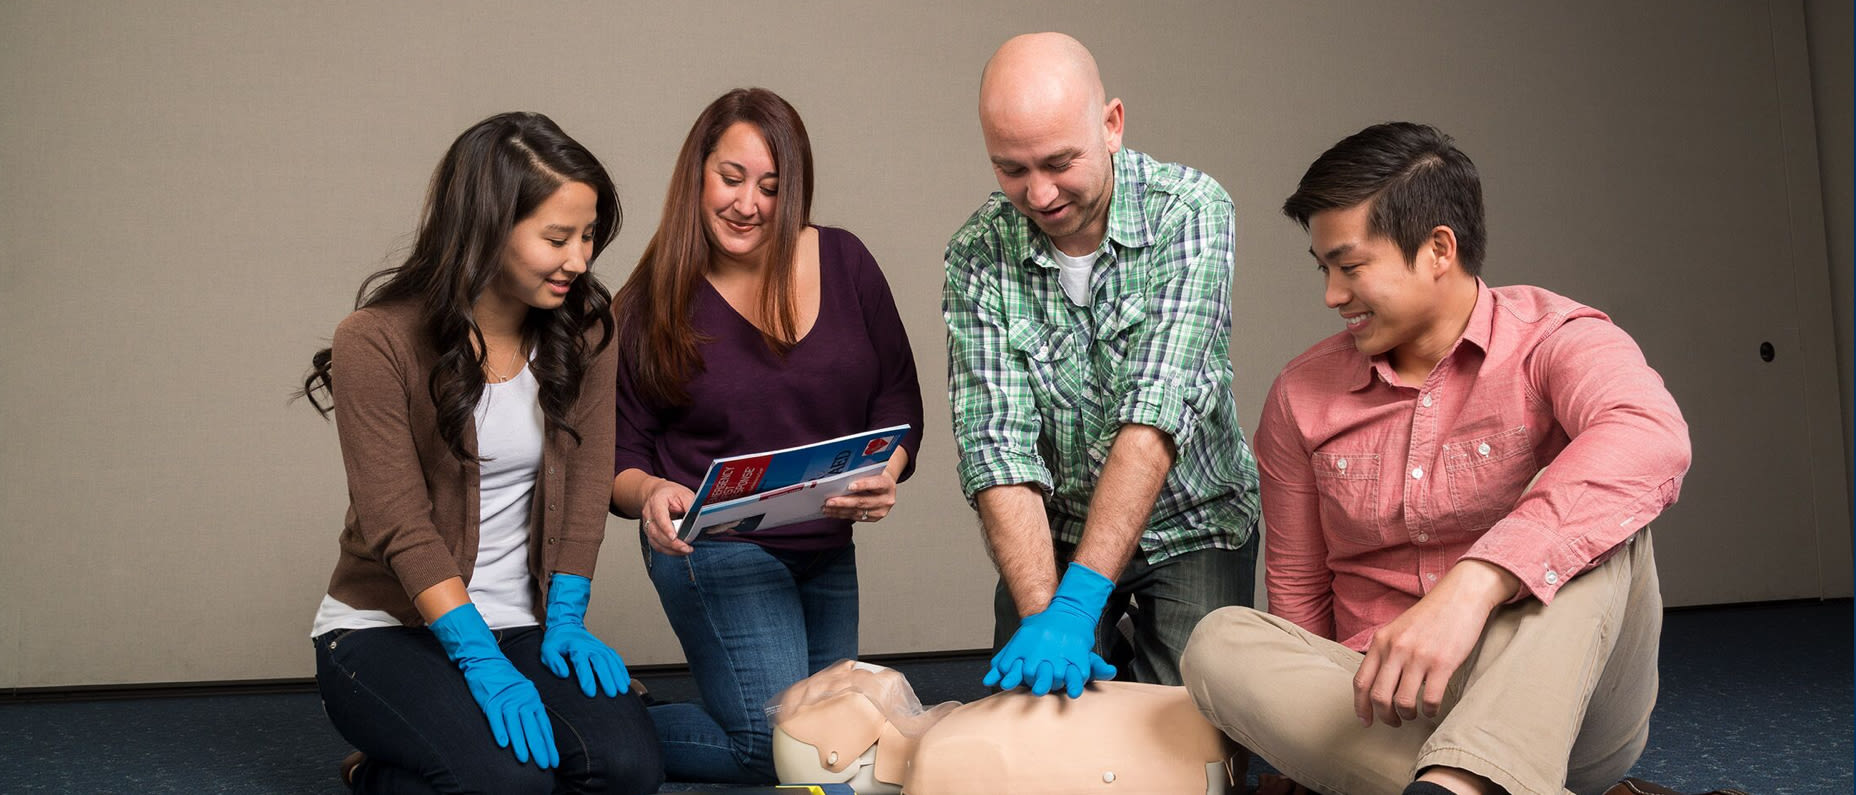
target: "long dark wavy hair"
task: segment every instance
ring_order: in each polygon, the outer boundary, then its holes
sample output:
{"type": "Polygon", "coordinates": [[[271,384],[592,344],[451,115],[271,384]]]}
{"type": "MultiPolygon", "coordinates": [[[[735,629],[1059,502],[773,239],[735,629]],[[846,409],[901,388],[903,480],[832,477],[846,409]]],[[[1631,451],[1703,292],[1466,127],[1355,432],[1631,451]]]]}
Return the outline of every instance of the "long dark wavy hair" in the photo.
{"type": "Polygon", "coordinates": [[[813,157],[806,129],[796,110],[780,96],[764,88],[737,88],[716,99],[697,118],[684,141],[673,169],[660,224],[615,300],[627,319],[619,335],[636,383],[646,397],[663,405],[687,405],[686,381],[703,367],[699,346],[705,339],[691,326],[691,301],[710,267],[712,246],[702,204],[705,162],[726,130],[739,121],[755,127],[769,148],[778,176],[779,186],[759,297],[760,315],[770,322],[762,338],[775,355],[784,356],[797,342],[797,311],[792,287],[793,261],[800,235],[809,222],[813,188],[813,157]]]}
{"type": "MultiPolygon", "coordinates": [[[[457,460],[475,460],[464,444],[464,431],[484,390],[484,338],[472,315],[475,302],[499,274],[512,228],[568,182],[583,183],[596,193],[596,220],[592,244],[595,259],[618,233],[622,212],[614,185],[599,160],[544,115],[525,111],[495,115],[469,128],[454,141],[433,174],[411,252],[402,264],[370,275],[357,292],[356,309],[393,302],[418,305],[429,342],[440,354],[426,381],[429,395],[436,407],[440,434],[457,460]]],[[[539,402],[549,426],[581,439],[567,419],[590,362],[615,336],[609,292],[591,271],[573,280],[563,305],[553,310],[530,310],[523,325],[524,342],[534,350],[530,368],[539,383],[539,402]],[[601,328],[596,343],[588,344],[594,326],[601,328]]],[[[300,392],[325,418],[333,408],[331,350],[326,348],[312,356],[312,368],[300,392]]]]}

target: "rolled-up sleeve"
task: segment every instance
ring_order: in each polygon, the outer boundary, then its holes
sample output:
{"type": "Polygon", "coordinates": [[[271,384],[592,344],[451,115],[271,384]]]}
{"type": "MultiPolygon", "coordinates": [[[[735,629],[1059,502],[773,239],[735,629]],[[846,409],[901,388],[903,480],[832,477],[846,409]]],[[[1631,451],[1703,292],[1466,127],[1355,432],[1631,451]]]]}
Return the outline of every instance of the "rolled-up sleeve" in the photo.
{"type": "Polygon", "coordinates": [[[1009,348],[998,290],[987,287],[986,276],[998,264],[995,255],[950,245],[945,257],[946,273],[942,304],[947,329],[949,362],[948,389],[960,481],[964,495],[972,505],[978,492],[991,486],[1036,483],[1047,493],[1052,489],[1052,475],[1036,449],[1040,425],[1028,373],[1009,348]]]}
{"type": "Polygon", "coordinates": [[[1569,321],[1535,349],[1527,365],[1527,378],[1535,398],[1547,406],[1570,440],[1511,511],[1474,544],[1464,557],[1488,561],[1515,574],[1533,596],[1547,603],[1568,580],[1593,566],[1676,501],[1691,455],[1688,427],[1659,375],[1647,364],[1638,346],[1622,329],[1601,318],[1577,318],[1569,321]]]}
{"type": "Polygon", "coordinates": [[[1178,246],[1161,246],[1174,261],[1162,263],[1145,308],[1147,314],[1127,349],[1129,388],[1115,414],[1118,423],[1149,425],[1169,435],[1177,447],[1186,445],[1200,426],[1200,420],[1212,412],[1220,395],[1230,389],[1233,374],[1228,351],[1230,322],[1230,289],[1234,260],[1234,215],[1231,203],[1215,202],[1183,224],[1178,246]]]}

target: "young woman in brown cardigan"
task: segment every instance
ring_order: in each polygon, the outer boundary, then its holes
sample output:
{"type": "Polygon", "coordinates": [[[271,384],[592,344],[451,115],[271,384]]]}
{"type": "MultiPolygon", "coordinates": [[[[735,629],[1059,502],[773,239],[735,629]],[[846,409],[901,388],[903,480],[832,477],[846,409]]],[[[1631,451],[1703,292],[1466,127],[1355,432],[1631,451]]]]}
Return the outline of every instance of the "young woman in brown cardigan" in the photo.
{"type": "Polygon", "coordinates": [[[587,270],[620,226],[620,209],[612,181],[594,156],[539,113],[507,113],[487,119],[458,136],[433,176],[413,250],[404,263],[364,281],[355,311],[337,327],[332,347],[317,353],[304,390],[318,410],[335,416],[351,499],[334,574],[311,629],[324,708],[340,733],[360,750],[342,765],[342,779],[357,791],[654,792],[663,774],[656,736],[617,653],[585,630],[583,619],[604,525],[612,466],[615,364],[608,291],[587,270]]]}

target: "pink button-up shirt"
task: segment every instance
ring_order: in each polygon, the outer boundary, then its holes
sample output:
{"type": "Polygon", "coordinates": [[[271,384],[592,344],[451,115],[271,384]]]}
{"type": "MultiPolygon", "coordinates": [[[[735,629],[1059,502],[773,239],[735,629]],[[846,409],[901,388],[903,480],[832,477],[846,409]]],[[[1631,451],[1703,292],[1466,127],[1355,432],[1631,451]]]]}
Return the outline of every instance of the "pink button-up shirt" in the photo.
{"type": "Polygon", "coordinates": [[[1471,557],[1502,567],[1524,582],[1524,593],[1548,603],[1565,582],[1596,565],[1675,500],[1691,457],[1687,429],[1679,409],[1632,339],[1601,312],[1539,288],[1520,286],[1491,289],[1479,280],[1477,301],[1463,336],[1420,385],[1403,385],[1385,357],[1362,356],[1345,331],[1328,338],[1287,364],[1270,389],[1256,435],[1265,528],[1266,583],[1271,611],[1318,635],[1364,651],[1373,633],[1428,593],[1458,560],[1471,557]]]}

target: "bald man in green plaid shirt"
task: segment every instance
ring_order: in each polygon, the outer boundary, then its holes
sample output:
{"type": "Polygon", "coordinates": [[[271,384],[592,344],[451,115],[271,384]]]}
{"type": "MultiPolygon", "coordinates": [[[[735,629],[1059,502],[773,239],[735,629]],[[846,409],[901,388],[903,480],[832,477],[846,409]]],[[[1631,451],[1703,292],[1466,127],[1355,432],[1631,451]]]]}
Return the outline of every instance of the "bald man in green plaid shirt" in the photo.
{"type": "Polygon", "coordinates": [[[985,684],[1082,695],[1086,681],[1116,676],[1119,663],[1138,681],[1178,685],[1178,658],[1197,620],[1219,607],[1252,604],[1258,508],[1256,463],[1237,422],[1228,352],[1234,216],[1230,196],[1208,175],[1122,148],[1123,104],[1106,98],[1092,57],[1080,43],[1062,34],[1033,34],[1010,39],[989,61],[982,80],[979,117],[999,188],[947,245],[943,306],[949,339],[949,388],[962,489],[977,509],[1000,579],[995,599],[995,653],[985,684]],[[1124,614],[1131,619],[1132,644],[1113,629],[1124,614]]]}

